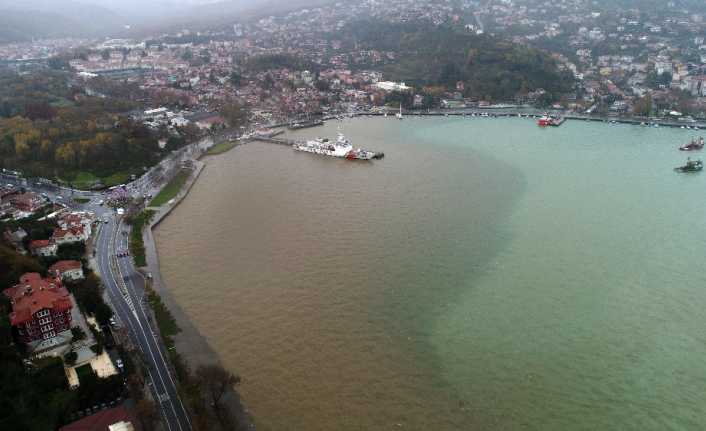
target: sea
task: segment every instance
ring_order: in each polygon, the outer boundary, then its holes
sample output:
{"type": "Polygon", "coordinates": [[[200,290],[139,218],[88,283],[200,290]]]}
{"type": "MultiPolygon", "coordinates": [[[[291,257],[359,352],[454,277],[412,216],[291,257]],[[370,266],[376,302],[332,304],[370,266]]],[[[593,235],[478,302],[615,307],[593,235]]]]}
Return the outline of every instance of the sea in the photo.
{"type": "Polygon", "coordinates": [[[378,117],[328,121],[325,126],[287,133],[288,138],[332,137],[340,130],[357,146],[386,153],[383,160],[355,162],[297,152],[285,146],[254,142],[211,158],[191,192],[155,232],[162,272],[169,291],[228,369],[242,376],[241,395],[259,430],[503,430],[621,430],[706,430],[706,173],[676,173],[673,168],[700,154],[679,152],[678,147],[699,135],[699,131],[577,121],[543,129],[527,118],[409,117],[402,120],[378,117]]]}

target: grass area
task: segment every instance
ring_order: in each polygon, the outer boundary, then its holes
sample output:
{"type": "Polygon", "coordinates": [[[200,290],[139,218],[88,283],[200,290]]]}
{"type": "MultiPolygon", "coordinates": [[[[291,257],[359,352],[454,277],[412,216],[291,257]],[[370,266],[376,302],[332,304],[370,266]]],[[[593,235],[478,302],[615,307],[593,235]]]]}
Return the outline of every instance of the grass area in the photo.
{"type": "Polygon", "coordinates": [[[168,355],[177,372],[177,377],[180,383],[185,384],[190,380],[190,371],[185,359],[176,351],[174,337],[181,332],[181,329],[173,316],[160,297],[149,284],[146,287],[147,298],[155,317],[156,322],[162,339],[167,349],[168,355]]]}
{"type": "Polygon", "coordinates": [[[92,187],[95,183],[100,181],[100,178],[89,172],[83,171],[79,171],[77,172],[70,172],[64,175],[61,179],[63,181],[69,183],[74,187],[80,189],[88,189],[92,187]]]}
{"type": "Polygon", "coordinates": [[[78,189],[82,189],[86,190],[92,188],[96,183],[101,182],[105,187],[110,187],[128,182],[130,177],[130,172],[124,171],[120,171],[107,176],[99,176],[87,171],[75,171],[64,173],[60,179],[62,182],[69,183],[74,187],[78,189]]]}
{"type": "Polygon", "coordinates": [[[148,300],[154,312],[157,324],[163,339],[168,349],[174,346],[174,342],[173,337],[181,331],[176,321],[168,309],[164,304],[160,296],[149,286],[147,289],[147,294],[148,300]]]}
{"type": "Polygon", "coordinates": [[[209,149],[206,153],[206,155],[216,155],[224,153],[231,150],[238,145],[238,142],[233,140],[234,141],[226,141],[215,145],[209,149]]]}
{"type": "Polygon", "coordinates": [[[149,206],[157,207],[163,205],[172,199],[175,198],[191,174],[191,170],[183,169],[165,186],[164,186],[154,199],[150,202],[149,206]]]}
{"type": "Polygon", "coordinates": [[[201,389],[195,380],[188,363],[186,359],[176,350],[174,338],[181,330],[173,316],[160,297],[152,288],[149,283],[145,286],[148,301],[154,314],[161,337],[166,347],[168,357],[176,372],[177,382],[177,390],[182,397],[190,412],[198,423],[208,423],[209,414],[203,402],[204,397],[201,389]]]}
{"type": "Polygon", "coordinates": [[[120,171],[108,176],[100,178],[106,187],[111,187],[119,184],[123,184],[129,181],[130,173],[124,171],[120,171]]]}
{"type": "Polygon", "coordinates": [[[74,196],[73,201],[80,204],[84,204],[90,202],[90,199],[86,198],[75,197],[74,196]]]}
{"type": "Polygon", "coordinates": [[[129,246],[131,252],[136,266],[141,267],[146,266],[146,261],[145,250],[142,233],[145,225],[149,224],[155,213],[153,210],[145,210],[131,219],[131,226],[129,246]]]}

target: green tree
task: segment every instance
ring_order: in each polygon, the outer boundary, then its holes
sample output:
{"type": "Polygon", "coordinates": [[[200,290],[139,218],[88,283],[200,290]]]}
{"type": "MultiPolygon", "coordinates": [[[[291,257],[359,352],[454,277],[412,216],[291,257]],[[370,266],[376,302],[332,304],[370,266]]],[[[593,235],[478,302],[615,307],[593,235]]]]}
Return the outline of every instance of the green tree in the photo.
{"type": "Polygon", "coordinates": [[[636,100],[633,106],[633,112],[635,115],[642,116],[646,117],[650,115],[652,111],[652,100],[651,95],[647,94],[647,95],[641,98],[636,100]]]}
{"type": "Polygon", "coordinates": [[[241,85],[242,76],[241,75],[238,71],[232,71],[230,75],[230,81],[233,85],[237,87],[241,85]]]}
{"type": "Polygon", "coordinates": [[[64,355],[64,361],[65,361],[67,365],[72,366],[75,364],[78,357],[78,354],[74,351],[70,351],[70,352],[64,355]]]}

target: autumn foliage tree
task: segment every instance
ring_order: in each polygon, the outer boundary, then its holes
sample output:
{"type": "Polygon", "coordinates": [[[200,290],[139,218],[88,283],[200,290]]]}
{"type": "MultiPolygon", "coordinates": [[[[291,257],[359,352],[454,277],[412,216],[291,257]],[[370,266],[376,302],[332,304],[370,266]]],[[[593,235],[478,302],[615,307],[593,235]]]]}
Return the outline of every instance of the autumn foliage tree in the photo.
{"type": "Polygon", "coordinates": [[[135,107],[134,103],[119,97],[132,95],[134,89],[110,85],[100,81],[95,84],[116,97],[90,97],[79,88],[68,86],[68,76],[54,72],[47,72],[42,74],[24,76],[0,73],[0,167],[21,170],[31,175],[52,177],[70,172],[87,171],[99,176],[107,176],[120,171],[134,171],[157,162],[161,157],[162,152],[157,144],[158,136],[141,123],[132,120],[122,113],[135,107]]]}

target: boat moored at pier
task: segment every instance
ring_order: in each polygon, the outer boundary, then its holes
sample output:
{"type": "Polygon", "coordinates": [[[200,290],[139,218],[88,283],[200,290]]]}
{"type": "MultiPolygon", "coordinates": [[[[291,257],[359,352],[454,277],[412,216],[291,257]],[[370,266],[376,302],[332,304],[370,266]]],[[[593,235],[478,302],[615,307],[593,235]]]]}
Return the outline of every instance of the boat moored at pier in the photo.
{"type": "Polygon", "coordinates": [[[358,148],[354,148],[348,140],[343,134],[339,133],[335,142],[326,138],[319,138],[302,142],[294,143],[292,146],[295,150],[333,157],[344,158],[350,160],[366,160],[379,159],[384,157],[384,153],[371,151],[358,148]]]}
{"type": "Polygon", "coordinates": [[[537,123],[540,127],[544,127],[548,126],[557,127],[564,123],[565,119],[564,117],[554,117],[544,114],[546,115],[544,115],[538,119],[537,123]]]}

